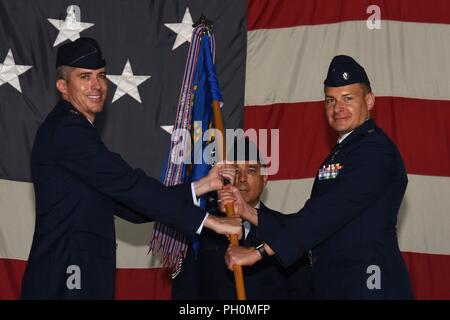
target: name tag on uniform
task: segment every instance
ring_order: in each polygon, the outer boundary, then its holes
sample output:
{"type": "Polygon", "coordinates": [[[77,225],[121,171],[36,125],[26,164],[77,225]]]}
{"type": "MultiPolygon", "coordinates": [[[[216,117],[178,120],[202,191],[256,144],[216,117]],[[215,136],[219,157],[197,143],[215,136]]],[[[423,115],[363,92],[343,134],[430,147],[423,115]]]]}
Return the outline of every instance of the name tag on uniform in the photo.
{"type": "Polygon", "coordinates": [[[343,166],[338,163],[334,164],[331,164],[325,165],[321,168],[319,169],[318,178],[320,180],[334,179],[338,176],[339,172],[343,167],[343,166]]]}

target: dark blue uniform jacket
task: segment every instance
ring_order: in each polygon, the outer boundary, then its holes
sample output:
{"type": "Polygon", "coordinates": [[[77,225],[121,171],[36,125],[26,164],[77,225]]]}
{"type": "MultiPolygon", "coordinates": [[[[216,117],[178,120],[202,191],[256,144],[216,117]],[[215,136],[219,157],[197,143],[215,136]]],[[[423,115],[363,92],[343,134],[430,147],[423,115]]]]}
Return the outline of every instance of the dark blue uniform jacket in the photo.
{"type": "Polygon", "coordinates": [[[397,217],[407,184],[407,174],[401,157],[394,143],[369,119],[349,135],[340,145],[336,146],[321,166],[322,172],[316,176],[310,198],[298,214],[284,216],[267,214],[259,216],[259,230],[261,237],[273,248],[282,264],[288,266],[311,249],[312,278],[314,299],[407,299],[413,297],[409,278],[397,241],[397,217]]]}
{"type": "Polygon", "coordinates": [[[114,222],[114,213],[132,222],[142,222],[156,220],[175,227],[184,232],[191,233],[195,232],[203,220],[205,213],[193,204],[190,187],[183,185],[171,188],[164,187],[160,182],[145,175],[142,170],[131,168],[119,155],[109,151],[105,146],[96,130],[87,119],[68,102],[61,100],[39,128],[34,143],[31,159],[31,167],[36,199],[36,222],[32,246],[23,280],[21,296],[26,299],[111,299],[114,295],[114,284],[116,260],[116,248],[114,222]],[[81,288],[73,288],[74,268],[79,268],[81,288]]]}

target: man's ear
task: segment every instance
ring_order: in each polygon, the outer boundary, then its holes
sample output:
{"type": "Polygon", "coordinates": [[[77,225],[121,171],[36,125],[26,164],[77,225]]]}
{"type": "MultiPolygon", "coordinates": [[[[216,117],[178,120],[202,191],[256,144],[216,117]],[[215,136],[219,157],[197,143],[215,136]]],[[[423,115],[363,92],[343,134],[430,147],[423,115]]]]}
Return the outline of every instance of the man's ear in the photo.
{"type": "Polygon", "coordinates": [[[67,81],[63,79],[58,79],[56,82],[56,86],[58,90],[62,95],[67,94],[68,89],[67,88],[67,81]]]}
{"type": "Polygon", "coordinates": [[[365,97],[367,107],[370,112],[373,108],[375,104],[375,97],[373,93],[371,92],[369,93],[367,93],[365,97]]]}
{"type": "Polygon", "coordinates": [[[263,176],[263,181],[264,187],[266,187],[268,180],[268,176],[269,175],[265,174],[263,176]]]}

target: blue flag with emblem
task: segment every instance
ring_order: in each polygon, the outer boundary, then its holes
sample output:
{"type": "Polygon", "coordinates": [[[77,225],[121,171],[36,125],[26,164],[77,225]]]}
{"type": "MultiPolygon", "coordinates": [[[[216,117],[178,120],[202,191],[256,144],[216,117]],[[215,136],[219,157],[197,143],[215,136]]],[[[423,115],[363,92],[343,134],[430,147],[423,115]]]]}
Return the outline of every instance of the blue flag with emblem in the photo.
{"type": "MultiPolygon", "coordinates": [[[[222,95],[218,83],[214,65],[215,47],[214,36],[207,26],[199,25],[194,30],[189,50],[173,133],[167,163],[162,172],[161,179],[165,185],[173,185],[192,182],[198,180],[207,175],[211,167],[212,154],[205,153],[205,149],[212,140],[205,134],[211,126],[213,117],[212,102],[215,100],[222,103],[222,95]],[[184,161],[173,163],[172,154],[176,147],[179,151],[180,143],[189,156],[184,156],[184,161]],[[190,148],[186,138],[179,129],[185,129],[191,132],[190,148]]],[[[169,227],[159,223],[155,223],[155,228],[150,250],[154,250],[157,242],[163,253],[163,264],[174,269],[173,277],[179,273],[182,259],[186,256],[189,241],[191,243],[196,256],[200,247],[197,236],[189,237],[179,233],[169,227]]],[[[206,195],[199,198],[199,205],[205,209],[207,201],[206,195]]]]}
{"type": "MultiPolygon", "coordinates": [[[[192,165],[191,170],[186,177],[186,182],[192,182],[200,179],[208,174],[213,155],[206,152],[206,146],[212,141],[207,134],[207,130],[212,127],[212,120],[213,116],[212,105],[213,100],[222,102],[222,96],[218,84],[213,60],[212,56],[213,52],[211,44],[212,38],[206,33],[202,36],[200,50],[197,62],[193,85],[193,94],[192,131],[192,146],[193,152],[191,156],[192,165]]],[[[198,255],[200,244],[197,236],[195,235],[191,238],[191,242],[196,258],[198,255]]],[[[200,207],[206,209],[207,196],[205,195],[200,198],[200,207]]]]}
{"type": "MultiPolygon", "coordinates": [[[[192,119],[193,127],[192,139],[193,147],[194,152],[191,159],[193,164],[191,173],[187,182],[195,181],[207,175],[210,168],[211,158],[212,155],[205,153],[205,148],[210,141],[210,137],[204,135],[209,128],[211,128],[213,115],[212,106],[212,100],[222,102],[222,96],[218,84],[212,57],[211,37],[206,33],[202,37],[200,50],[195,73],[193,87],[193,95],[194,97],[192,119]]],[[[200,199],[202,208],[205,208],[206,200],[204,196],[200,199]]]]}

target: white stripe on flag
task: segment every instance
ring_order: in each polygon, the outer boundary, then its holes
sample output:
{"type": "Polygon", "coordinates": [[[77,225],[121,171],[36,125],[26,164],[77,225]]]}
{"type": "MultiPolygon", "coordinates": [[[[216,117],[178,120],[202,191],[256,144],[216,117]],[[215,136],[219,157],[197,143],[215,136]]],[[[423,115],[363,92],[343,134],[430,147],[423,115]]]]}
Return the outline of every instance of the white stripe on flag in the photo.
{"type": "MultiPolygon", "coordinates": [[[[450,254],[450,233],[448,228],[450,224],[450,216],[448,210],[450,206],[450,197],[444,196],[442,192],[450,190],[450,177],[423,176],[419,175],[408,175],[409,182],[399,214],[397,227],[400,247],[402,251],[433,254],[450,254]]],[[[313,178],[308,179],[270,181],[263,196],[263,202],[269,207],[284,213],[292,213],[298,211],[304,204],[309,197],[313,182],[313,178]]]]}
{"type": "MultiPolygon", "coordinates": [[[[34,191],[32,183],[18,182],[0,179],[0,226],[0,258],[6,258],[23,260],[27,260],[30,250],[34,231],[35,215],[35,204],[34,191]]],[[[115,224],[116,228],[117,248],[117,268],[154,268],[161,267],[159,257],[153,255],[148,253],[148,246],[153,230],[153,223],[135,224],[126,221],[120,218],[116,217],[115,224]]]]}
{"type": "Polygon", "coordinates": [[[279,103],[318,101],[323,99],[323,83],[329,63],[334,55],[343,54],[351,55],[365,67],[376,95],[443,100],[450,100],[449,82],[450,62],[448,55],[450,51],[450,25],[401,22],[397,21],[383,21],[382,30],[369,30],[366,26],[366,21],[350,21],[338,23],[309,26],[302,26],[278,29],[262,29],[248,32],[247,63],[245,97],[245,105],[264,105],[279,103]]]}
{"type": "MultiPolygon", "coordinates": [[[[450,206],[450,197],[442,196],[442,190],[450,190],[450,178],[415,175],[408,175],[409,183],[399,216],[399,240],[402,251],[416,252],[434,254],[450,254],[450,234],[447,229],[450,224],[450,216],[447,211],[450,206]]],[[[2,215],[0,215],[0,258],[27,260],[31,244],[34,227],[34,194],[32,184],[5,180],[0,180],[0,200],[2,215]]],[[[147,253],[152,227],[151,223],[136,225],[116,217],[116,233],[118,246],[117,257],[117,267],[124,268],[143,268],[160,267],[159,258],[147,253]]],[[[270,207],[285,213],[291,213],[300,209],[309,197],[313,179],[270,181],[263,196],[263,201],[270,207]]]]}

